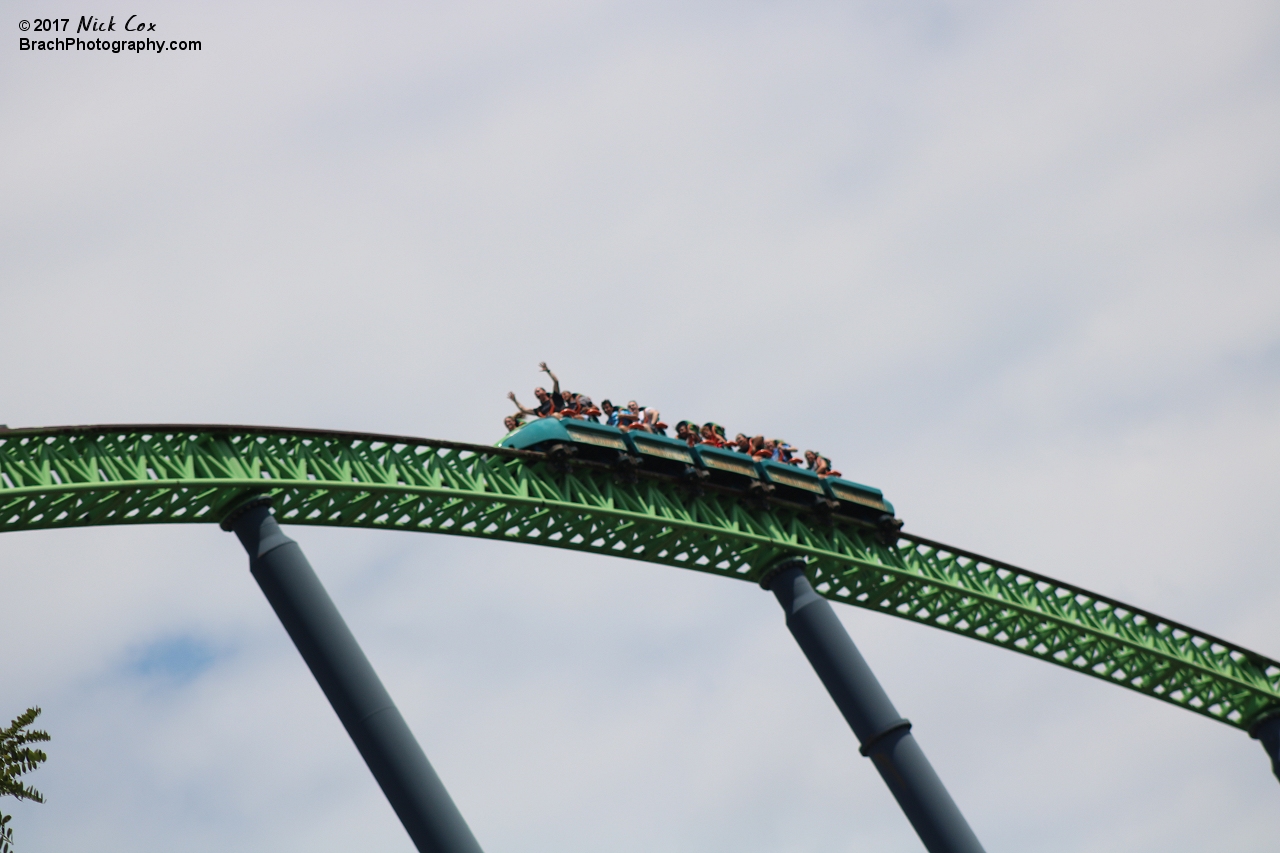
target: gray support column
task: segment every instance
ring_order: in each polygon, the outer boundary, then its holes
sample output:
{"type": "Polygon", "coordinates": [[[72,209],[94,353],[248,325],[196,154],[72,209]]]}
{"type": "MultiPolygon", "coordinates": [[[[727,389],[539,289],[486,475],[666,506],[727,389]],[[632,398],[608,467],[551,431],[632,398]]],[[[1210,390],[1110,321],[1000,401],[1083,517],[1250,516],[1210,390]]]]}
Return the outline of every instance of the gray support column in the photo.
{"type": "Polygon", "coordinates": [[[862,745],[860,752],[871,759],[930,853],[983,853],[983,848],[912,736],[910,722],[901,718],[826,599],[815,593],[804,573],[803,559],[788,559],[767,571],[760,584],[774,593],[785,612],[787,626],[862,745]]]}
{"type": "Polygon", "coordinates": [[[1280,780],[1280,715],[1272,715],[1251,727],[1250,736],[1259,740],[1270,759],[1272,764],[1273,774],[1280,780]]]}
{"type": "Polygon", "coordinates": [[[223,528],[234,531],[249,554],[252,573],[358,749],[420,853],[482,853],[478,843],[297,543],[286,536],[270,513],[266,499],[245,503],[223,522],[223,528]]]}

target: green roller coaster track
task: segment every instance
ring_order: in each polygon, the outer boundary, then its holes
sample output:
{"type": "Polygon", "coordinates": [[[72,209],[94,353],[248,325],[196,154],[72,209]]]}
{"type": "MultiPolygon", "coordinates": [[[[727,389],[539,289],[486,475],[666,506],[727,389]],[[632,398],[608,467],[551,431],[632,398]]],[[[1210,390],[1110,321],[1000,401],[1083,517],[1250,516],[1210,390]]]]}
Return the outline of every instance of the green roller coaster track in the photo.
{"type": "Polygon", "coordinates": [[[644,474],[621,479],[604,466],[578,462],[559,464],[539,453],[407,437],[275,428],[178,425],[29,428],[0,433],[0,531],[125,524],[216,522],[254,493],[272,496],[280,522],[430,532],[527,543],[613,555],[751,581],[783,556],[803,556],[815,588],[827,598],[953,632],[1082,672],[1246,730],[1280,708],[1280,663],[1127,604],[1006,564],[903,532],[887,543],[880,532],[862,523],[775,501],[750,502],[735,494],[709,487],[696,494],[674,479],[644,474]]]}

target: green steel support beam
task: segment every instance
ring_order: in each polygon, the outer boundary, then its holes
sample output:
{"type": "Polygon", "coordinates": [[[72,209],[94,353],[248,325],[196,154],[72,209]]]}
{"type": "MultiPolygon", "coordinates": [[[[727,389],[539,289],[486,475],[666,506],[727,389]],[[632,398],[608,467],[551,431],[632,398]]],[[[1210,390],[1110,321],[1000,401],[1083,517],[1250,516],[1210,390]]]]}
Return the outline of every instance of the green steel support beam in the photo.
{"type": "Polygon", "coordinates": [[[113,524],[219,522],[230,508],[255,492],[272,496],[281,523],[394,529],[470,536],[607,554],[753,581],[771,564],[788,555],[804,557],[813,587],[827,599],[882,612],[987,642],[1108,681],[1245,730],[1280,711],[1280,664],[1261,655],[1118,601],[978,555],[905,533],[889,544],[863,524],[778,503],[763,506],[711,488],[696,497],[675,481],[645,474],[628,484],[601,467],[581,463],[560,471],[540,454],[418,438],[257,427],[153,425],[46,428],[0,432],[0,532],[113,524]]]}

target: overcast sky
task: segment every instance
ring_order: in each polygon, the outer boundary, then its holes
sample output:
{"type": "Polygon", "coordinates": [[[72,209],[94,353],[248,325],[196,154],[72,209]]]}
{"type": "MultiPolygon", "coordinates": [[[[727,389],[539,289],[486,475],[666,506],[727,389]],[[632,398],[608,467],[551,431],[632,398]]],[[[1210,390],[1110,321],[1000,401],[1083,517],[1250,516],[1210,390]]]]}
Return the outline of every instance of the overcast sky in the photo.
{"type": "MultiPolygon", "coordinates": [[[[1280,10],[1271,2],[417,3],[91,3],[75,8],[6,0],[0,90],[0,421],[12,426],[179,421],[339,428],[488,443],[500,436],[508,389],[527,397],[546,359],[570,387],[821,449],[850,477],[882,487],[911,530],[1079,584],[1280,658],[1280,560],[1274,544],[1280,494],[1280,10]],[[202,50],[148,55],[20,52],[18,21],[56,13],[155,21],[157,38],[201,40],[202,50]]],[[[752,585],[624,560],[420,534],[293,528],[486,851],[921,851],[920,844],[789,636],[773,598],[752,585]]],[[[43,705],[50,760],[33,778],[49,802],[9,806],[21,851],[411,851],[411,844],[249,574],[240,544],[211,525],[16,533],[0,536],[0,716],[43,705]]],[[[1280,790],[1259,745],[1236,729],[1060,668],[882,615],[841,606],[840,614],[989,852],[1266,850],[1280,832],[1280,790]]]]}

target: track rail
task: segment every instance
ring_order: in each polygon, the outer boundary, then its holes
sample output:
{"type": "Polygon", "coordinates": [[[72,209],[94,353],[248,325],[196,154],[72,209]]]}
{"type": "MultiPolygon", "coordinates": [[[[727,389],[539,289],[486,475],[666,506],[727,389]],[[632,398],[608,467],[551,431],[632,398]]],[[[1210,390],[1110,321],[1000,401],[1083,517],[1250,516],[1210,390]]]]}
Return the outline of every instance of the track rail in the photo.
{"type": "Polygon", "coordinates": [[[1243,729],[1280,709],[1280,663],[1163,617],[1050,578],[908,533],[887,544],[866,524],[779,502],[751,503],[728,491],[708,489],[696,496],[671,478],[642,474],[632,482],[620,482],[603,466],[576,463],[559,469],[538,453],[412,437],[250,426],[124,425],[42,428],[0,432],[0,532],[116,524],[215,523],[252,494],[270,494],[283,523],[433,532],[519,542],[619,556],[751,581],[784,555],[803,556],[816,589],[827,598],[957,633],[1079,671],[1243,729]]]}

